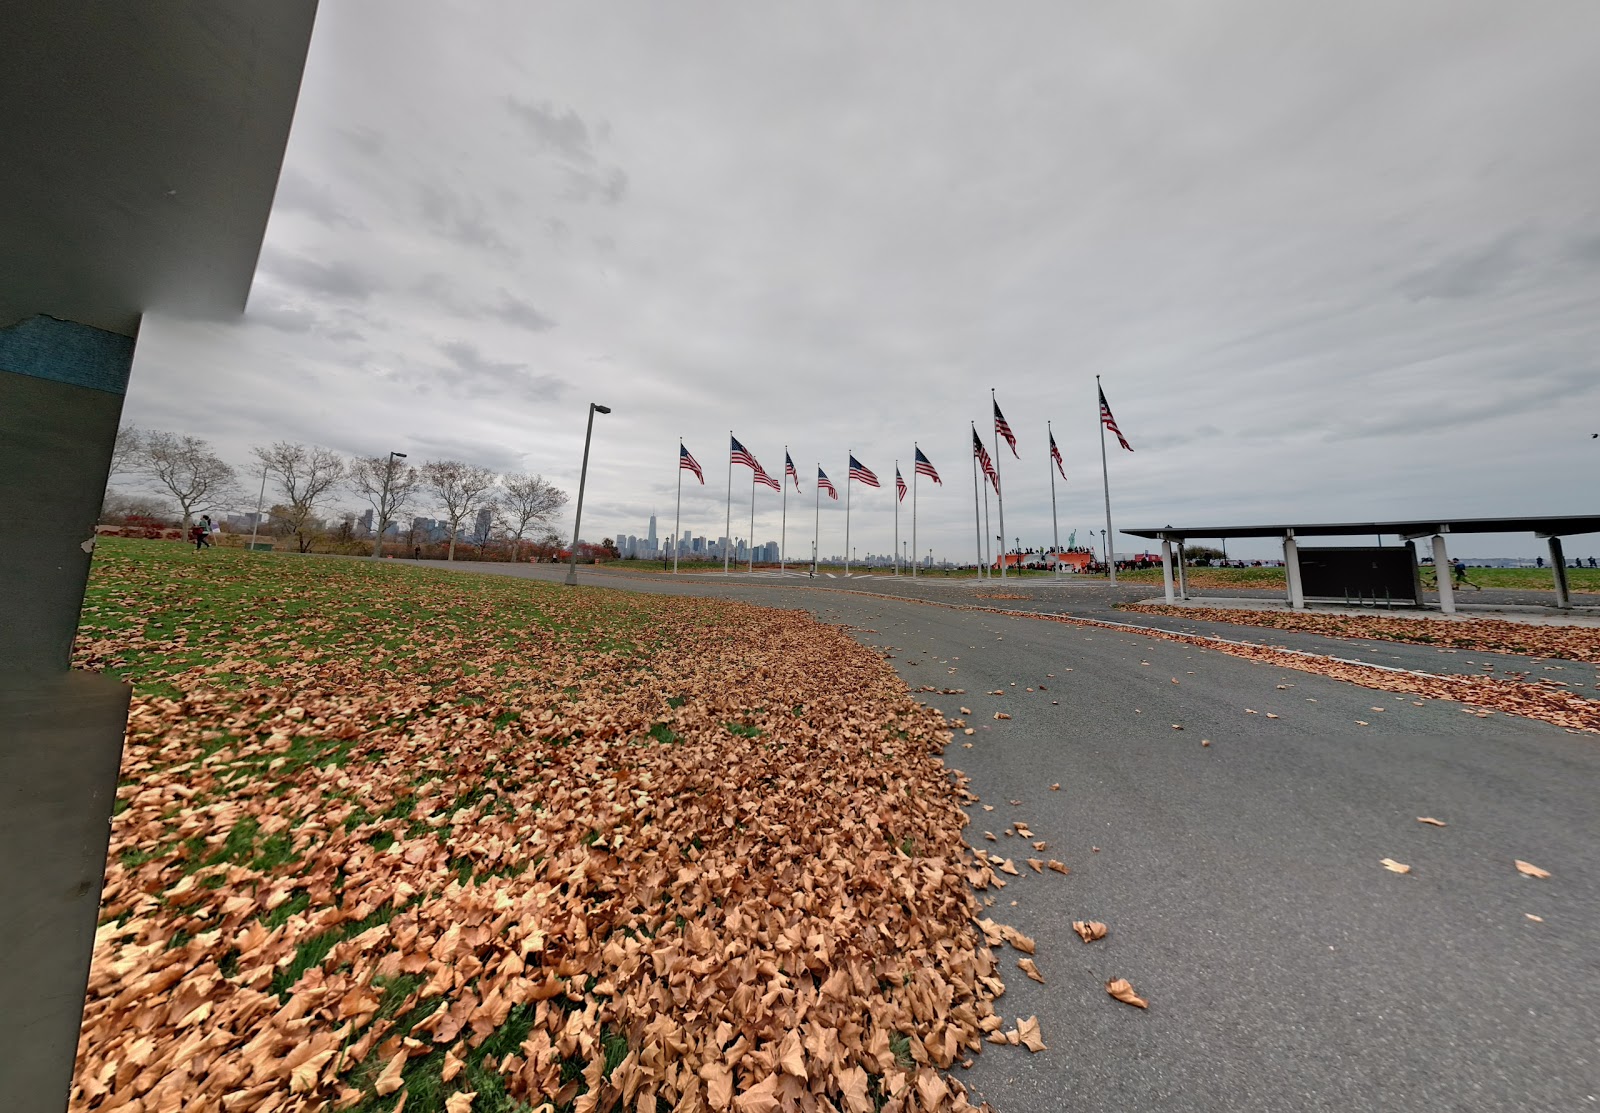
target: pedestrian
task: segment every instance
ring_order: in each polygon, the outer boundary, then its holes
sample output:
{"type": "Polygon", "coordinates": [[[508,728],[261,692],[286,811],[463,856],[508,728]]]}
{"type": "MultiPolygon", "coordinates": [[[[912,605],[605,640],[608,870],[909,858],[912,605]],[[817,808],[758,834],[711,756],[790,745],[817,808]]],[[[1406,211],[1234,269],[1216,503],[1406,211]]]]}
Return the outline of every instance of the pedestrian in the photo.
{"type": "Polygon", "coordinates": [[[1458,557],[1453,560],[1452,565],[1454,574],[1453,579],[1455,586],[1472,586],[1476,590],[1481,590],[1480,586],[1472,583],[1467,579],[1466,566],[1463,560],[1458,557]]]}
{"type": "Polygon", "coordinates": [[[197,552],[209,544],[209,539],[204,527],[198,523],[190,528],[190,538],[193,542],[197,552]]]}

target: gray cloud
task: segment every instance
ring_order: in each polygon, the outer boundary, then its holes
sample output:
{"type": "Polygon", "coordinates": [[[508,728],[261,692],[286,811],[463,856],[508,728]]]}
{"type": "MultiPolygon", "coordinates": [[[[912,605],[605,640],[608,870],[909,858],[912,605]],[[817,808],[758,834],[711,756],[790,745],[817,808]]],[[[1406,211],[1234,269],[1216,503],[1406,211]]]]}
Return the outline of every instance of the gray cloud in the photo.
{"type": "Polygon", "coordinates": [[[488,316],[516,326],[540,333],[554,327],[556,322],[538,310],[530,303],[502,289],[501,300],[487,311],[488,316]]]}
{"type": "Polygon", "coordinates": [[[465,246],[513,256],[515,251],[490,224],[483,205],[436,184],[422,184],[419,189],[421,215],[436,233],[465,246]]]}
{"type": "Polygon", "coordinates": [[[258,271],[282,284],[304,292],[359,301],[366,300],[376,292],[385,288],[385,284],[368,274],[363,267],[339,261],[324,262],[268,246],[261,253],[258,271]]]}
{"type": "Polygon", "coordinates": [[[1401,289],[1414,299],[1438,298],[1443,299],[1471,298],[1490,293],[1506,284],[1523,265],[1518,253],[1516,237],[1507,236],[1480,249],[1448,258],[1411,276],[1401,283],[1401,289]]]}
{"type": "Polygon", "coordinates": [[[596,160],[588,126],[570,107],[563,112],[546,103],[540,104],[521,101],[512,95],[506,98],[507,108],[542,148],[552,150],[578,163],[591,164],[596,160]]]}
{"type": "Polygon", "coordinates": [[[566,384],[554,376],[532,373],[524,364],[487,358],[474,344],[464,340],[452,340],[440,344],[439,348],[449,359],[450,363],[437,370],[436,379],[444,384],[448,390],[463,397],[478,398],[500,395],[514,395],[520,399],[550,401],[560,398],[567,390],[566,384]]]}
{"type": "Polygon", "coordinates": [[[592,171],[568,168],[566,178],[567,187],[563,196],[567,199],[581,203],[598,200],[606,204],[618,204],[626,194],[628,185],[628,175],[617,166],[605,169],[592,171]]]}
{"type": "Polygon", "coordinates": [[[327,187],[313,182],[298,170],[288,167],[281,173],[274,201],[274,210],[301,212],[326,225],[334,226],[341,225],[356,229],[364,227],[361,222],[336,203],[327,187]]]}

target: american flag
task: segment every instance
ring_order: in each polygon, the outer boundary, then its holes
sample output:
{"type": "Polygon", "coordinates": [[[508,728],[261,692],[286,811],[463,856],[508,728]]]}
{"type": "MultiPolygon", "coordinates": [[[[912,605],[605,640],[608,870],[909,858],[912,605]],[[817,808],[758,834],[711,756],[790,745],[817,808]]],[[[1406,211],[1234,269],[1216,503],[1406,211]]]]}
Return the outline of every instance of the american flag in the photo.
{"type": "Polygon", "coordinates": [[[735,438],[731,438],[731,463],[747,466],[759,472],[760,466],[751,453],[735,438]]]}
{"type": "Polygon", "coordinates": [[[1106,400],[1102,389],[1097,388],[1099,396],[1100,417],[1102,424],[1116,436],[1122,448],[1132,453],[1133,450],[1121,432],[1117,424],[1106,400]]]}
{"type": "Polygon", "coordinates": [[[873,472],[858,461],[852,454],[849,460],[848,479],[854,480],[875,488],[881,487],[879,481],[873,472]]]}
{"type": "Polygon", "coordinates": [[[801,491],[797,470],[788,452],[786,450],[786,463],[785,478],[793,480],[797,493],[801,491]]]}
{"type": "Polygon", "coordinates": [[[997,494],[999,493],[999,480],[991,458],[974,428],[973,433],[974,454],[979,461],[983,472],[993,486],[997,494]]]}
{"type": "Polygon", "coordinates": [[[908,489],[897,466],[896,467],[896,487],[898,499],[902,502],[905,497],[908,489]]]}
{"type": "Polygon", "coordinates": [[[837,491],[823,470],[819,466],[818,471],[817,482],[819,490],[826,493],[832,500],[838,501],[837,491]]]}
{"type": "Polygon", "coordinates": [[[700,481],[704,485],[704,477],[701,467],[684,445],[680,444],[680,470],[690,470],[700,481]]]}
{"type": "Polygon", "coordinates": [[[763,485],[775,491],[782,489],[779,481],[768,474],[758,464],[754,471],[754,482],[763,485]]]}
{"type": "Polygon", "coordinates": [[[1020,458],[1017,449],[1017,442],[1008,423],[999,408],[997,402],[993,402],[994,411],[995,431],[1005,439],[1013,451],[1014,457],[1020,458]]]}
{"type": "Polygon", "coordinates": [[[942,485],[942,481],[930,460],[918,448],[915,452],[915,473],[926,476],[933,480],[936,485],[942,485]]]}
{"type": "Polygon", "coordinates": [[[1064,464],[1062,456],[1053,436],[1053,431],[1050,435],[1050,454],[1058,469],[1064,481],[1067,478],[1064,471],[1064,464]]]}

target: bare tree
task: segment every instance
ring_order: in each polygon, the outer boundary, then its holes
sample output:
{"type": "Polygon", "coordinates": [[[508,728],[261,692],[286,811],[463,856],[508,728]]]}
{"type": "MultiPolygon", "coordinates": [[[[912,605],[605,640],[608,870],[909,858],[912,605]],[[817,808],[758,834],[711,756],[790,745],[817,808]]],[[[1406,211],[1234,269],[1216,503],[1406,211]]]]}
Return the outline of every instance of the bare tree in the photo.
{"type": "Polygon", "coordinates": [[[519,560],[522,544],[529,530],[535,526],[542,526],[569,501],[568,494],[536,475],[509,474],[503,477],[503,491],[498,501],[499,516],[506,533],[513,541],[513,560],[519,560]]]}
{"type": "Polygon", "coordinates": [[[145,433],[132,424],[118,427],[108,478],[113,478],[120,474],[140,471],[145,447],[145,433]]]}
{"type": "Polygon", "coordinates": [[[376,537],[373,554],[374,558],[378,557],[386,527],[410,500],[420,480],[417,469],[410,467],[391,454],[387,457],[358,457],[351,460],[348,467],[348,481],[352,489],[370,504],[376,516],[376,537]]]}
{"type": "Polygon", "coordinates": [[[252,452],[269,475],[273,476],[287,501],[280,518],[279,507],[274,507],[273,516],[284,532],[296,538],[299,552],[304,553],[309,550],[316,524],[315,505],[344,478],[346,463],[339,454],[323,448],[288,442],[277,442],[269,448],[255,447],[252,452]]]}
{"type": "Polygon", "coordinates": [[[453,561],[457,534],[463,521],[487,499],[498,477],[494,471],[456,461],[428,461],[421,469],[424,482],[444,507],[449,531],[449,543],[447,559],[453,561]]]}
{"type": "Polygon", "coordinates": [[[197,437],[151,430],[143,435],[143,447],[138,456],[141,471],[157,483],[177,501],[182,515],[182,526],[187,529],[195,512],[219,509],[237,495],[235,469],[215,454],[208,442],[197,437]]]}

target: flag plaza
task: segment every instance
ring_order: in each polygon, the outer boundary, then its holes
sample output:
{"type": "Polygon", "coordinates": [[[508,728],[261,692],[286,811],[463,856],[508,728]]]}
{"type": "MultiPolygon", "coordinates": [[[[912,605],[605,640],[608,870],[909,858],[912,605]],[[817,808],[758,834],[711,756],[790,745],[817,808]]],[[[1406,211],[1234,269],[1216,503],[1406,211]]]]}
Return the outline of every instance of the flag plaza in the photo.
{"type": "MultiPolygon", "coordinates": [[[[1010,563],[1005,545],[1004,492],[999,465],[998,443],[1003,439],[1016,459],[1021,459],[1018,442],[991,389],[995,453],[992,457],[973,423],[972,434],[975,527],[978,535],[977,566],[987,576],[997,564],[1002,580],[1010,563]],[[1000,532],[989,536],[986,527],[989,488],[994,489],[1000,532]],[[990,539],[997,542],[998,560],[988,559],[990,539]],[[983,511],[980,516],[980,470],[985,481],[981,485],[983,511]]],[[[772,477],[730,430],[725,532],[722,547],[724,574],[732,569],[731,525],[734,465],[751,469],[750,532],[747,570],[753,571],[755,562],[754,525],[758,485],[781,494],[781,534],[778,548],[780,573],[787,568],[787,491],[791,481],[797,494],[803,493],[799,473],[787,445],[784,449],[783,481],[772,477]]],[[[940,487],[943,481],[929,457],[914,443],[912,479],[909,489],[897,460],[893,461],[895,484],[893,500],[895,540],[894,569],[898,576],[902,559],[899,536],[899,504],[912,494],[912,559],[906,562],[913,577],[920,565],[917,537],[918,480],[925,477],[940,487]]],[[[1105,433],[1108,429],[1125,451],[1134,451],[1117,423],[1096,377],[1106,521],[1105,544],[1109,550],[1114,535],[1111,520],[1105,433]]],[[[847,453],[844,568],[848,576],[853,557],[849,542],[852,488],[857,484],[880,489],[879,477],[851,451],[847,453]]],[[[681,512],[683,471],[688,471],[704,486],[704,471],[680,437],[679,449],[677,516],[672,540],[674,573],[682,547],[681,512]]],[[[1056,476],[1066,481],[1064,458],[1048,421],[1046,466],[1049,474],[1054,548],[1059,552],[1059,529],[1056,510],[1056,476]]],[[[840,495],[819,462],[817,466],[811,572],[815,576],[820,556],[820,501],[823,493],[840,502],[840,495]]],[[[1102,553],[1113,583],[1117,582],[1115,560],[1102,553]]],[[[1052,557],[1058,575],[1061,562],[1052,557]]]]}

